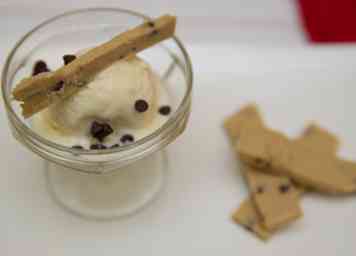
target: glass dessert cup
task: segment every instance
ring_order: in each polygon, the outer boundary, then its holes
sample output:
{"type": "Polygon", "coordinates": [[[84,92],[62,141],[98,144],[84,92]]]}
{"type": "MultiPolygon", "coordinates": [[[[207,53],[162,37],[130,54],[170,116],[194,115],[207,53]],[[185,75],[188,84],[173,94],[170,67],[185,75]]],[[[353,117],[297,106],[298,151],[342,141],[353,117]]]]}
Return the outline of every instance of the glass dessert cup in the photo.
{"type": "Polygon", "coordinates": [[[190,113],[192,86],[192,70],[189,57],[183,45],[178,38],[174,37],[146,50],[139,54],[163,80],[171,97],[172,113],[166,122],[159,128],[151,134],[131,144],[112,149],[100,150],[83,150],[66,147],[46,139],[31,128],[31,119],[27,120],[22,117],[19,103],[12,99],[11,92],[19,80],[30,75],[32,67],[37,60],[42,59],[46,61],[53,70],[63,65],[62,56],[95,46],[108,40],[116,35],[144,22],[149,17],[132,11],[114,8],[94,8],[74,11],[57,16],[46,21],[27,33],[15,46],[8,57],[2,73],[2,93],[11,130],[15,138],[34,153],[42,157],[45,161],[45,171],[49,189],[54,199],[67,210],[83,217],[99,219],[110,219],[131,214],[142,208],[154,199],[159,193],[164,183],[166,171],[169,167],[169,155],[164,151],[165,146],[174,141],[185,129],[190,113]]]}

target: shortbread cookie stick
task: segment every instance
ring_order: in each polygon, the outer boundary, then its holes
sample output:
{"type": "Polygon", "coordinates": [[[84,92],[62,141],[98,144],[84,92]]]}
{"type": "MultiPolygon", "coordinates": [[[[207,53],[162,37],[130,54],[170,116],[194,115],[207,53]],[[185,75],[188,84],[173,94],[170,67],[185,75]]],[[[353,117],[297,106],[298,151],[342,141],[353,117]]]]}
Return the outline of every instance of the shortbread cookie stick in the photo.
{"type": "Polygon", "coordinates": [[[268,174],[264,174],[257,170],[245,165],[244,167],[245,171],[245,175],[254,205],[256,206],[256,210],[261,219],[263,226],[271,232],[286,226],[303,215],[300,205],[300,197],[301,191],[292,184],[289,178],[280,176],[275,176],[268,174]]]}
{"type": "MultiPolygon", "coordinates": [[[[293,140],[293,143],[298,144],[309,147],[313,150],[318,150],[316,151],[324,153],[330,157],[335,157],[339,149],[340,143],[338,138],[333,134],[325,129],[313,123],[307,126],[303,132],[301,137],[297,139],[293,140]]],[[[298,186],[299,189],[303,194],[305,187],[298,186]]]]}
{"type": "Polygon", "coordinates": [[[252,122],[256,124],[257,126],[262,125],[262,119],[257,107],[257,105],[253,103],[249,104],[244,107],[239,111],[225,119],[224,123],[224,127],[226,132],[229,137],[230,141],[234,144],[238,138],[244,125],[246,124],[246,122],[252,123],[252,122]]]}
{"type": "Polygon", "coordinates": [[[246,199],[246,200],[242,202],[239,208],[234,212],[232,217],[234,221],[241,225],[247,230],[254,233],[255,234],[260,238],[264,240],[270,239],[271,233],[262,226],[260,219],[255,210],[255,207],[250,199],[246,199]]]}
{"type": "Polygon", "coordinates": [[[337,163],[340,168],[341,172],[347,176],[355,183],[356,183],[356,163],[351,161],[345,160],[338,160],[338,162],[337,163]]]}
{"type": "Polygon", "coordinates": [[[43,73],[30,78],[23,79],[16,87],[13,92],[13,95],[16,100],[24,102],[22,106],[24,110],[25,117],[28,117],[48,106],[56,101],[71,95],[88,83],[95,74],[115,61],[124,58],[129,54],[133,54],[143,50],[174,35],[176,20],[174,16],[165,15],[134,28],[115,37],[108,42],[94,48],[76,59],[70,63],[53,72],[43,73]],[[61,90],[66,87],[71,87],[74,89],[66,90],[61,90]]]}
{"type": "Polygon", "coordinates": [[[22,108],[22,115],[26,118],[27,118],[47,107],[51,104],[65,98],[70,96],[77,92],[80,89],[76,86],[65,86],[59,91],[54,91],[50,93],[43,93],[43,92],[35,94],[32,96],[27,98],[21,106],[22,108]]]}
{"type": "MultiPolygon", "coordinates": [[[[276,176],[269,174],[263,173],[243,164],[242,169],[250,191],[253,202],[256,207],[257,212],[261,218],[262,222],[260,225],[264,225],[267,230],[272,231],[287,225],[302,216],[302,212],[300,207],[299,200],[300,191],[293,185],[288,177],[276,176]]],[[[255,105],[248,105],[232,116],[225,121],[224,126],[231,140],[236,142],[241,132],[245,129],[249,129],[250,126],[262,127],[263,123],[262,119],[255,105]]]]}
{"type": "MultiPolygon", "coordinates": [[[[331,156],[335,156],[338,150],[339,146],[339,141],[336,136],[332,134],[326,130],[312,123],[305,131],[302,138],[298,142],[302,143],[307,146],[311,146],[312,148],[316,148],[320,151],[327,153],[329,152],[331,156]]],[[[338,167],[340,168],[340,172],[344,174],[349,177],[349,179],[356,181],[356,163],[351,161],[346,160],[336,159],[338,167]]]]}
{"type": "Polygon", "coordinates": [[[320,152],[329,153],[331,157],[332,156],[336,154],[339,148],[340,144],[338,138],[333,134],[329,132],[325,129],[313,123],[309,125],[308,125],[306,129],[304,131],[301,138],[298,139],[294,141],[296,144],[301,143],[306,146],[310,146],[312,148],[316,149],[320,152]]]}
{"type": "Polygon", "coordinates": [[[343,173],[336,158],[322,152],[321,149],[308,147],[299,143],[294,143],[281,133],[262,127],[258,127],[255,125],[250,125],[248,130],[243,129],[240,135],[240,139],[237,145],[237,150],[241,158],[252,166],[260,167],[265,166],[264,171],[280,175],[284,175],[289,177],[299,184],[317,191],[329,194],[344,194],[356,192],[356,182],[348,176],[343,173]]]}

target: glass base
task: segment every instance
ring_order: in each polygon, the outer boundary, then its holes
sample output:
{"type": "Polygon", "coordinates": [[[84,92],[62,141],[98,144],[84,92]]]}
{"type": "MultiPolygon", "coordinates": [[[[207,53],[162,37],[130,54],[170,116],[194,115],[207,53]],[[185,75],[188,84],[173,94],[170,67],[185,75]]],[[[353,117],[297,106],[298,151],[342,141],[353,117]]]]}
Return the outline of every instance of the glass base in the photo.
{"type": "Polygon", "coordinates": [[[160,151],[149,156],[130,165],[109,173],[100,175],[83,173],[51,163],[47,162],[46,175],[49,190],[56,202],[69,211],[82,217],[101,220],[112,219],[125,216],[130,215],[141,209],[154,199],[160,192],[164,183],[165,175],[168,165],[167,157],[165,151],[160,151]]]}

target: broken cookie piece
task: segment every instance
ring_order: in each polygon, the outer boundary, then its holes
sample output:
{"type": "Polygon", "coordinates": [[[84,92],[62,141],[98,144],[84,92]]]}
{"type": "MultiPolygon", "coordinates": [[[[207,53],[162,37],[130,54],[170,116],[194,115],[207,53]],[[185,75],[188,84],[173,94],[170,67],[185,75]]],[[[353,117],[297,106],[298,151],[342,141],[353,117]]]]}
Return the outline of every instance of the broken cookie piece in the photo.
{"type": "Polygon", "coordinates": [[[260,168],[264,171],[278,175],[284,175],[289,177],[297,183],[301,185],[323,193],[332,194],[346,194],[356,192],[356,184],[346,175],[342,172],[337,160],[326,153],[322,149],[314,148],[299,143],[295,143],[280,132],[274,131],[261,126],[255,126],[251,125],[248,130],[244,128],[241,133],[239,142],[236,147],[241,159],[250,165],[260,168]],[[261,162],[263,166],[267,166],[269,168],[261,168],[261,162]]]}
{"type": "Polygon", "coordinates": [[[247,199],[247,200],[243,201],[237,211],[235,212],[234,213],[232,217],[235,222],[241,225],[247,230],[250,232],[252,232],[256,235],[261,239],[264,240],[268,240],[272,234],[262,226],[259,217],[256,212],[253,204],[251,200],[247,199]]]}
{"type": "Polygon", "coordinates": [[[226,131],[229,137],[232,144],[234,144],[236,140],[239,136],[244,125],[253,123],[258,126],[258,125],[262,125],[262,119],[260,114],[257,108],[257,105],[253,104],[248,104],[248,105],[242,108],[241,110],[225,119],[224,124],[225,131],[226,131]]]}
{"type": "MultiPolygon", "coordinates": [[[[262,221],[260,224],[264,226],[267,230],[272,231],[283,227],[296,220],[302,215],[302,211],[300,207],[299,200],[300,191],[294,187],[289,178],[281,176],[274,176],[270,174],[263,173],[245,164],[243,164],[242,168],[244,176],[247,182],[255,208],[262,221]],[[287,183],[290,189],[287,193],[280,193],[280,186],[284,186],[287,183]]],[[[238,139],[244,130],[248,130],[254,127],[263,127],[263,121],[256,105],[250,104],[243,108],[237,113],[228,118],[224,123],[224,126],[232,143],[238,143],[238,139]]],[[[260,168],[267,168],[264,161],[256,159],[256,164],[260,168]]]]}
{"type": "Polygon", "coordinates": [[[293,142],[296,144],[300,143],[306,146],[310,146],[310,147],[315,149],[315,147],[318,151],[323,152],[327,154],[334,155],[336,154],[340,145],[340,143],[337,137],[336,136],[325,129],[321,127],[314,123],[308,125],[306,129],[304,131],[301,138],[298,139],[293,142]]]}
{"type": "Polygon", "coordinates": [[[340,171],[348,177],[349,177],[350,180],[356,184],[356,163],[351,161],[345,160],[339,160],[338,158],[337,163],[337,164],[340,169],[340,171]]]}
{"type": "Polygon", "coordinates": [[[250,190],[252,200],[256,207],[256,209],[262,221],[263,226],[269,231],[273,231],[281,228],[291,223],[303,215],[300,205],[300,190],[295,187],[287,177],[275,176],[268,174],[264,174],[246,165],[245,164],[244,169],[245,176],[250,190]]]}

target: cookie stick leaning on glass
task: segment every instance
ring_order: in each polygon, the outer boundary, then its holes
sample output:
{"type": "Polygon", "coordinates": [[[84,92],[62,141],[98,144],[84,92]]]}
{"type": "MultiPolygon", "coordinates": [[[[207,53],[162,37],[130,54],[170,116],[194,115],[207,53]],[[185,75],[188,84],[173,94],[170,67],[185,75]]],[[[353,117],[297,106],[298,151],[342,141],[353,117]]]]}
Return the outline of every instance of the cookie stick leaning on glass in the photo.
{"type": "Polygon", "coordinates": [[[130,54],[134,54],[173,36],[175,31],[176,21],[175,16],[165,15],[149,21],[123,33],[115,37],[111,40],[101,45],[94,48],[76,59],[70,63],[53,72],[42,73],[30,78],[23,79],[16,87],[13,92],[14,99],[23,102],[21,105],[23,117],[27,118],[56,102],[72,95],[78,91],[88,83],[94,75],[116,61],[124,58],[130,54]]]}

